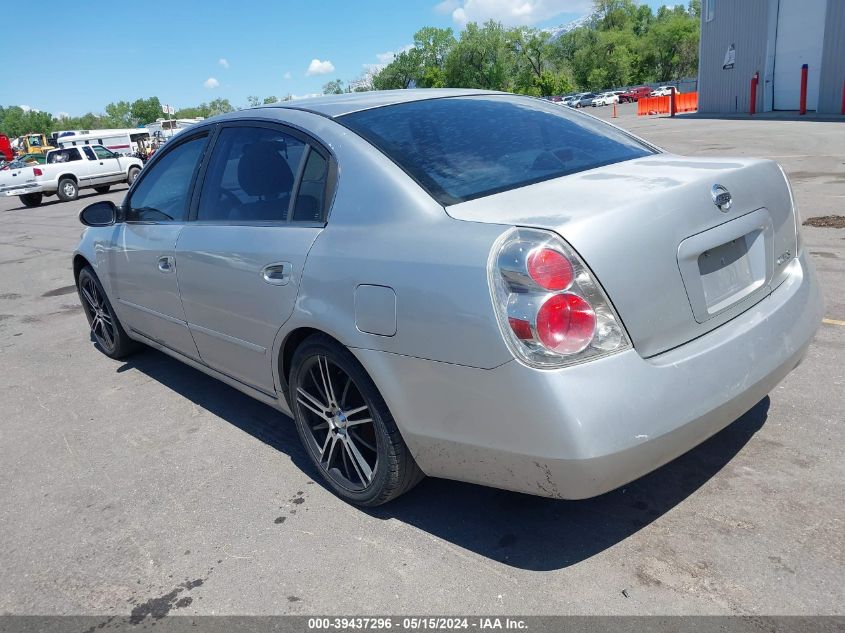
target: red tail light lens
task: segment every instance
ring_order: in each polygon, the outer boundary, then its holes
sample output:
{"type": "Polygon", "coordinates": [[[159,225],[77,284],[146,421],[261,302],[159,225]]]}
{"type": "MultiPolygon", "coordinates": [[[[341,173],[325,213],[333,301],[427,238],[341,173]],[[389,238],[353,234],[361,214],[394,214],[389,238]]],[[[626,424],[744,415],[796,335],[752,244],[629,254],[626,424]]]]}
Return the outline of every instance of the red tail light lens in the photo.
{"type": "Polygon", "coordinates": [[[527,259],[527,270],[531,278],[544,289],[555,291],[566,290],[571,284],[574,278],[574,273],[572,265],[568,259],[558,251],[548,248],[541,248],[532,252],[527,259]]]}
{"type": "Polygon", "coordinates": [[[541,369],[556,369],[630,349],[631,343],[617,315],[600,285],[577,252],[554,232],[526,227],[513,227],[503,234],[491,250],[488,266],[488,280],[497,320],[505,342],[516,358],[529,366],[541,369]]]}
{"type": "Polygon", "coordinates": [[[525,320],[511,317],[508,320],[511,328],[515,335],[521,340],[531,340],[533,336],[529,322],[525,320]]]}
{"type": "Polygon", "coordinates": [[[36,167],[33,169],[34,176],[42,176],[43,174],[43,172],[40,168],[36,167]]]}
{"type": "Polygon", "coordinates": [[[537,315],[536,326],[539,339],[546,348],[561,354],[573,354],[582,351],[589,345],[593,338],[596,326],[596,317],[592,306],[582,297],[569,293],[565,293],[552,296],[542,304],[537,315]]]}

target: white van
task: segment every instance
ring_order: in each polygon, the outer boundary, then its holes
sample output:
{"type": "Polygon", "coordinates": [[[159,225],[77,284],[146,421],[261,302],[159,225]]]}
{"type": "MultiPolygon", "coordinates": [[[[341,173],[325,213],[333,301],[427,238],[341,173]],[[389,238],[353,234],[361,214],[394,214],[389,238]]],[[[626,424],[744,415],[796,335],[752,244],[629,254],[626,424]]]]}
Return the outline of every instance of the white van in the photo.
{"type": "Polygon", "coordinates": [[[144,128],[131,128],[129,129],[92,130],[84,134],[75,134],[57,137],[59,147],[64,148],[88,145],[100,145],[121,156],[144,155],[148,154],[150,143],[150,133],[144,128]]]}

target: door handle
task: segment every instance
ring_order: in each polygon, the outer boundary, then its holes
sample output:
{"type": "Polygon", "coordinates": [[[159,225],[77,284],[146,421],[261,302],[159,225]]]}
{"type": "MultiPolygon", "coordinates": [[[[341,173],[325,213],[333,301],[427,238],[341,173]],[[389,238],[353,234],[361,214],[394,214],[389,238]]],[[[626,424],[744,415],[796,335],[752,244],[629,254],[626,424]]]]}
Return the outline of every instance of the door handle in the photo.
{"type": "Polygon", "coordinates": [[[279,263],[269,264],[263,268],[261,272],[263,280],[267,283],[274,285],[285,285],[290,282],[291,264],[287,262],[281,262],[279,263]]]}
{"type": "Polygon", "coordinates": [[[158,267],[161,272],[166,273],[171,273],[174,268],[174,258],[171,256],[163,256],[158,259],[158,267]]]}

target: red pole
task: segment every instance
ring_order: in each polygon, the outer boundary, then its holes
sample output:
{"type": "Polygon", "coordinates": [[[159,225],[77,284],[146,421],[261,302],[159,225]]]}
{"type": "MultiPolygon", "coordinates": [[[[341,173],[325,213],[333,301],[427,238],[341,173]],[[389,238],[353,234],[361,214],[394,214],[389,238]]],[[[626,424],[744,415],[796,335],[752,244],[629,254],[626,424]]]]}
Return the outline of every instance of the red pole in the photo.
{"type": "Polygon", "coordinates": [[[808,65],[803,63],[801,71],[800,103],[799,108],[799,115],[805,115],[807,110],[806,104],[807,102],[807,91],[808,69],[808,65]]]}
{"type": "Polygon", "coordinates": [[[750,102],[749,111],[750,115],[754,115],[756,112],[757,90],[758,83],[759,77],[758,73],[755,73],[751,80],[750,89],[750,102]]]}
{"type": "Polygon", "coordinates": [[[670,88],[670,116],[673,117],[676,115],[676,89],[674,86],[670,88]]]}
{"type": "Polygon", "coordinates": [[[841,114],[845,115],[845,81],[843,82],[842,103],[841,110],[841,114]]]}

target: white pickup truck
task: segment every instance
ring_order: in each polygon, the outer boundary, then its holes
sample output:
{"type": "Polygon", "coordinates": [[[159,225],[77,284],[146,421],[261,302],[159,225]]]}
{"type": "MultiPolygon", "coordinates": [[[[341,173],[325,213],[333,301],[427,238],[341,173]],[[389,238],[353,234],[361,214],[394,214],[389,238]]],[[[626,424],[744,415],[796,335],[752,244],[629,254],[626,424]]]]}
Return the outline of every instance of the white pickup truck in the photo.
{"type": "Polygon", "coordinates": [[[0,196],[19,196],[22,203],[29,208],[40,205],[44,196],[57,195],[61,201],[72,201],[78,197],[80,189],[93,188],[100,193],[106,193],[112,184],[125,183],[132,184],[142,169],[142,161],[136,158],[120,156],[100,145],[88,145],[52,150],[47,153],[45,164],[0,171],[0,196]]]}

